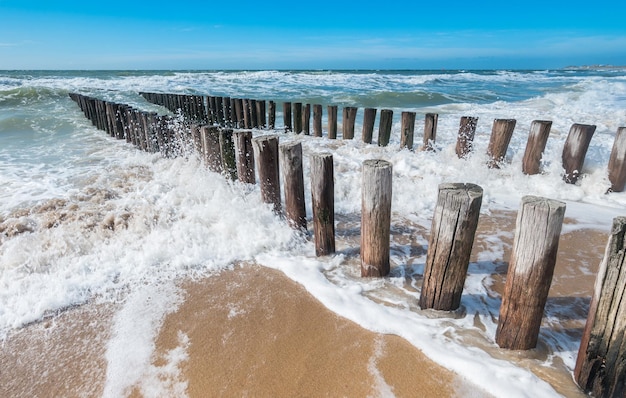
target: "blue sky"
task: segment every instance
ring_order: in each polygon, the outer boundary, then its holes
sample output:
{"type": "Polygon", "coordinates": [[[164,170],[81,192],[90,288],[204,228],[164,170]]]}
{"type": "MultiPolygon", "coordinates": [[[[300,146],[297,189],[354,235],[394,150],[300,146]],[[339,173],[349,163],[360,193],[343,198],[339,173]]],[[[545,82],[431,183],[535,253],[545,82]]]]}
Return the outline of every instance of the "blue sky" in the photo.
{"type": "Polygon", "coordinates": [[[274,1],[223,0],[187,1],[52,1],[0,0],[0,69],[348,69],[477,69],[488,68],[537,69],[600,64],[626,65],[625,1],[490,1],[396,1],[362,2],[280,0],[274,1]]]}

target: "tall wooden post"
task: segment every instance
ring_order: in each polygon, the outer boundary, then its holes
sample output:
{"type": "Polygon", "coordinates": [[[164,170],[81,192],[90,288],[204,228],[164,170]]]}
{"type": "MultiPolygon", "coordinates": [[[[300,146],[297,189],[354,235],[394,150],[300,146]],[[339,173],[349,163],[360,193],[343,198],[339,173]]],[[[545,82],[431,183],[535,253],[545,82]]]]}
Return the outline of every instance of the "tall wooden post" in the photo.
{"type": "Polygon", "coordinates": [[[336,139],[337,135],[337,111],[338,107],[335,105],[329,105],[328,107],[327,105],[328,119],[328,138],[331,139],[336,139]]]}
{"type": "Polygon", "coordinates": [[[250,118],[251,124],[251,128],[258,128],[259,126],[259,122],[257,112],[257,104],[256,100],[250,98],[249,102],[250,118]]]}
{"type": "Polygon", "coordinates": [[[355,120],[358,109],[357,107],[343,107],[342,131],[342,139],[353,139],[354,137],[355,120]]]}
{"type": "Polygon", "coordinates": [[[361,277],[380,277],[388,275],[390,268],[390,229],[392,186],[392,164],[383,160],[367,160],[363,162],[362,185],[361,256],[361,277]]]}
{"type": "Polygon", "coordinates": [[[577,182],[578,178],[582,171],[585,157],[591,140],[597,126],[593,125],[573,124],[570,129],[568,136],[565,143],[562,155],[563,166],[565,170],[565,173],[563,178],[565,182],[573,184],[577,182]]]}
{"type": "Polygon", "coordinates": [[[250,104],[250,100],[248,99],[243,99],[242,102],[243,106],[242,108],[244,124],[244,128],[247,129],[251,129],[253,124],[251,120],[250,104]]]}
{"type": "Polygon", "coordinates": [[[223,104],[223,97],[217,97],[215,98],[216,104],[216,111],[217,115],[218,123],[221,127],[225,126],[225,122],[223,104]]]}
{"type": "Polygon", "coordinates": [[[620,127],[617,131],[610,157],[608,167],[608,178],[611,183],[610,192],[622,192],[626,184],[626,127],[620,127]]]}
{"type": "Polygon", "coordinates": [[[431,233],[428,248],[422,289],[419,302],[420,308],[448,311],[456,310],[460,305],[465,280],[482,202],[483,191],[480,186],[473,184],[451,183],[439,184],[438,198],[432,221],[431,233]]]}
{"type": "Polygon", "coordinates": [[[509,144],[516,124],[516,119],[495,119],[493,123],[492,130],[488,147],[487,153],[490,158],[489,167],[492,168],[499,168],[499,164],[504,161],[509,144]]]}
{"type": "Polygon", "coordinates": [[[273,204],[273,208],[276,213],[281,212],[281,202],[279,173],[278,136],[272,135],[266,135],[253,138],[254,157],[258,174],[261,191],[261,195],[263,202],[273,204]]]}
{"type": "Polygon", "coordinates": [[[322,137],[322,105],[320,104],[314,104],[313,107],[313,135],[316,137],[322,137]]]}
{"type": "Polygon", "coordinates": [[[402,112],[401,117],[401,139],[400,148],[406,148],[412,151],[414,142],[414,133],[416,113],[414,112],[402,112]]]}
{"type": "Polygon", "coordinates": [[[233,127],[233,120],[231,116],[231,98],[229,97],[225,97],[224,96],[222,105],[223,105],[224,120],[225,122],[224,123],[226,127],[233,127]]]}
{"type": "Polygon", "coordinates": [[[625,263],[626,243],[626,217],[618,217],[613,220],[612,230],[608,240],[604,257],[597,273],[594,291],[586,324],[582,337],[574,372],[574,378],[577,384],[586,392],[595,397],[626,397],[626,267],[625,263]]]}
{"type": "Polygon", "coordinates": [[[306,212],[304,194],[304,182],[302,160],[302,147],[301,143],[288,142],[279,145],[280,167],[282,171],[285,202],[285,213],[290,224],[295,228],[303,230],[307,229],[306,216],[306,212]]]}
{"type": "Polygon", "coordinates": [[[434,113],[426,113],[425,118],[423,144],[422,150],[433,150],[436,139],[437,126],[438,120],[438,114],[434,113]]]}
{"type": "Polygon", "coordinates": [[[235,146],[236,150],[238,179],[242,182],[251,184],[255,184],[254,153],[252,146],[252,131],[235,131],[235,146]]]}
{"type": "Polygon", "coordinates": [[[531,196],[525,196],[522,200],[516,223],[516,231],[502,301],[496,334],[496,342],[500,347],[515,350],[527,350],[536,346],[544,309],[552,279],[557,253],[560,234],[565,211],[565,203],[554,200],[531,196]]]}
{"type": "Polygon", "coordinates": [[[270,100],[269,102],[268,109],[268,129],[272,130],[275,129],[276,113],[276,104],[275,102],[270,100]]]}
{"type": "Polygon", "coordinates": [[[544,121],[536,120],[531,123],[530,131],[522,163],[522,170],[523,174],[532,175],[540,173],[540,163],[549,135],[552,123],[552,121],[544,121]]]}
{"type": "Polygon", "coordinates": [[[257,100],[256,102],[257,114],[257,122],[258,128],[262,128],[262,129],[266,128],[267,123],[266,118],[266,101],[264,100],[257,100]]]}
{"type": "Polygon", "coordinates": [[[377,108],[365,108],[364,111],[363,123],[362,132],[362,141],[365,143],[371,144],[372,142],[374,125],[376,116],[377,108]]]}
{"type": "Polygon", "coordinates": [[[220,148],[219,135],[219,128],[216,126],[202,126],[200,129],[202,141],[204,160],[207,167],[212,171],[220,173],[223,172],[220,148]]]}
{"type": "Polygon", "coordinates": [[[389,144],[391,132],[392,123],[393,115],[393,110],[383,109],[380,114],[379,130],[378,139],[378,146],[386,146],[389,144]]]}
{"type": "Polygon", "coordinates": [[[459,158],[463,158],[467,156],[472,150],[473,142],[478,119],[477,117],[469,117],[465,116],[460,118],[460,124],[456,146],[456,153],[459,158]]]}
{"type": "Polygon", "coordinates": [[[310,135],[310,130],[311,108],[311,104],[305,104],[304,106],[302,116],[302,130],[305,135],[310,135]]]}
{"type": "Polygon", "coordinates": [[[291,102],[283,102],[283,113],[284,127],[285,131],[292,131],[292,109],[291,102]]]}
{"type": "Polygon", "coordinates": [[[300,102],[295,102],[297,103],[293,103],[293,123],[294,131],[297,135],[302,133],[302,103],[300,102]]]}
{"type": "Polygon", "coordinates": [[[334,203],[334,189],[333,158],[331,153],[321,153],[312,155],[310,161],[311,187],[313,222],[316,255],[321,256],[335,253],[334,203]]]}
{"type": "Polygon", "coordinates": [[[219,133],[219,137],[220,153],[222,161],[222,169],[224,174],[228,177],[233,180],[237,180],[237,170],[235,149],[233,137],[233,129],[222,129],[219,133]]]}

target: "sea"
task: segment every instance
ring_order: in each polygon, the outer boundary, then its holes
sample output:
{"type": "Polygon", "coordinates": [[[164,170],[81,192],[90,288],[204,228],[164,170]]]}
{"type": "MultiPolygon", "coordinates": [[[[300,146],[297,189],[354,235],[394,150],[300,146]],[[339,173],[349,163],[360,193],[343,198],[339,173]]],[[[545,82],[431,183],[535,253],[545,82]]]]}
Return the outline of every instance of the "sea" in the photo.
{"type": "MultiPolygon", "coordinates": [[[[571,380],[583,324],[597,262],[579,261],[571,266],[590,279],[589,288],[547,307],[537,349],[528,355],[503,353],[494,342],[501,297],[494,286],[507,261],[514,230],[506,225],[492,227],[470,264],[460,311],[442,314],[419,310],[418,302],[431,222],[440,183],[457,182],[478,184],[484,191],[480,218],[516,213],[523,196],[534,195],[566,202],[564,234],[589,230],[610,231],[613,217],[626,215],[626,193],[609,192],[607,165],[618,127],[626,126],[626,67],[590,67],[547,70],[391,70],[26,71],[0,71],[0,341],[30,324],[91,301],[123,303],[111,339],[123,339],[129,319],[158,331],[160,318],[177,307],[176,281],[228,272],[235,264],[250,262],[277,269],[300,284],[330,310],[370,330],[400,335],[440,365],[455,371],[495,397],[558,397],[566,394],[536,370],[550,368],[563,380],[571,380]],[[254,135],[277,134],[281,142],[298,141],[303,145],[308,232],[295,231],[261,199],[259,187],[242,184],[208,170],[192,152],[173,158],[145,152],[94,127],[68,95],[73,92],[129,105],[144,110],[181,117],[144,99],[139,92],[177,93],[271,100],[277,102],[276,130],[254,130],[254,135]],[[359,278],[359,228],[361,204],[361,165],[366,159],[385,159],[393,164],[391,276],[381,279],[359,278]],[[311,153],[332,152],[334,164],[337,254],[317,258],[312,240],[309,165],[311,153]],[[596,125],[578,183],[564,183],[561,157],[565,140],[573,123],[596,125]],[[323,137],[304,136],[283,130],[282,101],[323,104],[323,137]],[[540,175],[523,175],[521,164],[532,120],[553,121],[542,163],[540,175]],[[359,140],[365,107],[394,110],[390,145],[376,146],[378,119],[372,145],[359,140]],[[487,147],[494,119],[516,119],[516,126],[505,160],[499,169],[488,167],[487,147]],[[342,140],[340,110],[338,140],[327,139],[326,105],[358,107],[355,140],[342,140]],[[473,153],[461,160],[454,151],[461,116],[478,117],[473,153]],[[404,111],[416,112],[415,150],[400,149],[400,114],[404,111]],[[435,151],[420,151],[425,113],[439,114],[435,151]],[[158,304],[147,309],[135,304],[148,295],[158,304]],[[573,324],[562,328],[562,318],[573,324]]],[[[121,372],[108,372],[107,391],[119,391],[121,372]]],[[[115,342],[110,342],[109,366],[116,366],[115,342]]],[[[567,284],[557,271],[553,284],[567,284]]]]}

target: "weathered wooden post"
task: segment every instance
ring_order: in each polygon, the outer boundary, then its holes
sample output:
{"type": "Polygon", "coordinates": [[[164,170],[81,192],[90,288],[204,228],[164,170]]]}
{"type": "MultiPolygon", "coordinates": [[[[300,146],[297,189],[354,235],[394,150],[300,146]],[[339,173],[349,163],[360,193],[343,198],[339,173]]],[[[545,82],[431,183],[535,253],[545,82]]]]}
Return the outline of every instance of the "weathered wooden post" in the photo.
{"type": "Polygon", "coordinates": [[[534,120],[531,124],[529,136],[526,147],[522,163],[522,170],[523,174],[532,175],[540,173],[540,163],[549,135],[552,123],[552,121],[546,121],[534,120]]]}
{"type": "Polygon", "coordinates": [[[625,259],[626,217],[618,217],[613,220],[612,230],[609,237],[604,257],[597,273],[594,291],[586,324],[582,337],[574,372],[574,378],[577,384],[586,392],[595,397],[626,397],[626,270],[625,259]]]}
{"type": "Polygon", "coordinates": [[[233,136],[233,129],[221,129],[219,132],[219,138],[220,156],[222,160],[222,169],[224,174],[228,177],[233,180],[237,180],[237,172],[236,157],[233,136]]]}
{"type": "Polygon", "coordinates": [[[406,148],[412,151],[414,142],[414,133],[416,113],[414,112],[405,112],[407,111],[401,113],[401,139],[400,148],[406,148]]]}
{"type": "Polygon", "coordinates": [[[608,178],[611,183],[610,192],[622,192],[626,184],[626,127],[620,127],[617,131],[610,157],[608,167],[608,178]]]}
{"type": "Polygon", "coordinates": [[[302,147],[301,143],[288,142],[279,145],[280,167],[282,171],[285,202],[285,211],[287,219],[294,228],[300,229],[305,231],[307,227],[306,218],[306,212],[304,194],[304,182],[302,160],[302,147]]]}
{"type": "Polygon", "coordinates": [[[194,151],[199,158],[201,158],[203,153],[202,146],[202,136],[200,131],[200,127],[201,127],[199,124],[193,123],[190,127],[192,138],[194,145],[194,151]]]}
{"type": "Polygon", "coordinates": [[[272,135],[266,135],[253,138],[254,157],[258,174],[261,191],[261,195],[263,202],[273,204],[273,208],[276,213],[281,212],[281,202],[279,173],[278,136],[272,135]]]}
{"type": "Polygon", "coordinates": [[[212,171],[220,173],[223,171],[220,149],[219,134],[219,128],[216,126],[202,126],[200,129],[202,140],[204,159],[206,166],[212,171]]]}
{"type": "Polygon", "coordinates": [[[223,104],[223,97],[215,97],[216,105],[217,120],[219,125],[223,127],[224,125],[225,127],[225,122],[223,104]]]}
{"type": "Polygon", "coordinates": [[[292,111],[291,102],[283,102],[283,113],[284,127],[285,131],[292,131],[292,111]]]}
{"type": "Polygon", "coordinates": [[[328,107],[327,105],[328,119],[328,138],[331,139],[336,139],[337,135],[337,111],[338,107],[335,105],[329,105],[328,107]]]}
{"type": "Polygon", "coordinates": [[[463,116],[460,120],[460,124],[456,146],[456,153],[459,158],[463,158],[467,156],[472,150],[473,142],[478,119],[477,117],[471,117],[463,116]]]}
{"type": "Polygon", "coordinates": [[[439,184],[439,190],[437,202],[433,217],[425,267],[423,283],[419,302],[420,308],[448,311],[453,311],[459,308],[475,234],[478,222],[483,193],[482,187],[474,184],[450,183],[439,184]]]}
{"type": "Polygon", "coordinates": [[[259,128],[263,128],[263,130],[266,126],[266,101],[264,100],[257,100],[256,102],[257,114],[257,127],[259,128]]]}
{"type": "Polygon", "coordinates": [[[378,139],[378,146],[386,146],[389,144],[391,132],[392,123],[393,115],[393,110],[383,109],[380,114],[379,128],[378,139]]]}
{"type": "Polygon", "coordinates": [[[358,109],[357,107],[343,107],[342,131],[342,139],[353,139],[354,137],[355,120],[358,109]]]}
{"type": "Polygon", "coordinates": [[[311,185],[313,224],[316,255],[321,256],[335,253],[334,203],[334,184],[333,161],[332,154],[328,153],[312,154],[310,161],[311,185]]]}
{"type": "Polygon", "coordinates": [[[236,98],[231,98],[230,101],[230,109],[231,115],[230,113],[230,118],[232,122],[232,127],[234,128],[238,128],[240,127],[240,123],[239,116],[237,111],[237,107],[238,99],[236,98]]]}
{"type": "Polygon", "coordinates": [[[373,132],[376,115],[377,109],[375,108],[365,108],[364,111],[363,123],[362,132],[362,141],[365,143],[371,144],[373,136],[373,132]]]}
{"type": "Polygon", "coordinates": [[[544,309],[552,279],[557,253],[560,234],[565,211],[565,203],[535,196],[524,196],[517,216],[515,236],[502,301],[496,334],[496,342],[502,348],[517,350],[527,350],[536,346],[544,309]]]}
{"type": "Polygon", "coordinates": [[[500,163],[504,161],[509,144],[516,124],[516,119],[495,119],[493,123],[492,130],[488,147],[487,153],[490,158],[489,165],[490,168],[499,168],[500,163]]]}
{"type": "Polygon", "coordinates": [[[361,255],[361,277],[380,277],[388,275],[390,268],[390,229],[392,186],[392,164],[384,160],[367,160],[363,162],[362,185],[361,255]]]}
{"type": "Polygon", "coordinates": [[[244,103],[242,98],[237,98],[235,102],[235,109],[236,117],[238,121],[238,127],[241,128],[246,128],[245,126],[244,109],[244,103]]]}
{"type": "Polygon", "coordinates": [[[302,103],[300,102],[295,102],[297,103],[293,103],[293,123],[294,131],[297,135],[302,133],[302,103]]]}
{"type": "Polygon", "coordinates": [[[212,124],[219,124],[218,111],[217,113],[216,97],[214,96],[210,96],[208,97],[209,101],[209,107],[211,111],[212,119],[212,124]]]}
{"type": "Polygon", "coordinates": [[[313,107],[313,135],[316,137],[322,137],[322,105],[320,104],[314,104],[313,107]]]}
{"type": "Polygon", "coordinates": [[[582,170],[586,153],[595,130],[597,126],[593,125],[573,124],[571,127],[563,149],[562,157],[563,165],[565,172],[563,179],[567,183],[575,184],[582,170]]]}
{"type": "Polygon", "coordinates": [[[275,129],[276,111],[276,104],[275,102],[270,100],[269,102],[268,109],[268,129],[272,130],[275,129]]]}
{"type": "Polygon", "coordinates": [[[311,108],[311,104],[305,104],[304,106],[302,116],[302,130],[305,135],[310,135],[310,128],[311,108]]]}
{"type": "Polygon", "coordinates": [[[233,127],[233,119],[231,116],[231,98],[229,97],[225,97],[224,96],[222,106],[223,104],[223,111],[225,123],[226,128],[227,127],[233,127]]]}
{"type": "Polygon", "coordinates": [[[249,106],[250,118],[251,128],[258,128],[259,124],[258,123],[256,100],[252,99],[249,99],[249,106]]]}
{"type": "Polygon", "coordinates": [[[248,99],[243,99],[243,106],[242,110],[243,112],[244,128],[246,129],[250,129],[252,128],[252,124],[250,108],[250,100],[248,99]]]}
{"type": "Polygon", "coordinates": [[[235,131],[235,139],[237,159],[237,172],[239,181],[251,184],[255,184],[254,153],[252,146],[252,131],[235,131]]]}
{"type": "Polygon", "coordinates": [[[424,133],[422,150],[434,150],[434,144],[436,140],[436,136],[438,119],[438,114],[434,113],[426,113],[425,116],[424,133]]]}

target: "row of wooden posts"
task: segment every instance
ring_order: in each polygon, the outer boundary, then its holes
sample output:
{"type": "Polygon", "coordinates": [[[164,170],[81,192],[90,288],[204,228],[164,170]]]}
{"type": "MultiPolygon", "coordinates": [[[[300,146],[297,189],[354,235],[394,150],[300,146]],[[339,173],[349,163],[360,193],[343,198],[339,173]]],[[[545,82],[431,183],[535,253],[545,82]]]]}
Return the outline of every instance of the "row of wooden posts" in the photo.
{"type": "MultiPolygon", "coordinates": [[[[276,103],[269,100],[266,123],[266,101],[228,97],[154,93],[141,92],[142,96],[150,102],[164,106],[173,112],[181,112],[189,121],[232,128],[262,128],[275,129],[276,103]]],[[[586,154],[597,126],[576,123],[571,126],[562,154],[563,178],[566,183],[576,183],[582,171],[586,154]]],[[[313,110],[313,136],[322,137],[322,105],[296,102],[283,102],[284,130],[310,135],[311,108],[313,110]]],[[[541,159],[550,133],[552,121],[536,120],[531,123],[529,135],[522,163],[522,172],[531,175],[541,173],[541,159]]],[[[489,157],[489,167],[498,168],[504,161],[516,124],[516,119],[494,119],[487,153],[489,157]]],[[[620,127],[617,131],[608,166],[608,177],[611,184],[609,192],[622,192],[626,185],[626,127],[620,127]]],[[[460,159],[466,157],[472,150],[478,117],[461,117],[455,150],[460,159]]],[[[401,114],[400,148],[413,149],[416,113],[406,111],[401,114]]],[[[437,134],[438,114],[428,112],[425,116],[422,150],[433,150],[437,134]]],[[[385,146],[389,144],[394,111],[383,108],[380,112],[378,135],[378,146],[385,146]]],[[[346,106],[343,110],[342,139],[353,139],[355,135],[355,122],[358,108],[346,106]]],[[[376,108],[365,108],[363,115],[362,140],[366,143],[372,143],[374,127],[377,112],[376,108]]],[[[328,105],[327,110],[328,126],[327,133],[329,139],[336,139],[338,128],[337,117],[338,109],[337,105],[328,105]]]]}
{"type": "MultiPolygon", "coordinates": [[[[505,349],[526,350],[536,346],[556,260],[559,238],[565,211],[565,203],[540,197],[526,196],[522,200],[517,218],[515,235],[495,338],[498,345],[505,349]]],[[[283,213],[292,226],[303,231],[307,229],[304,188],[303,157],[301,142],[279,143],[279,135],[263,135],[253,138],[250,130],[235,131],[217,126],[193,124],[189,133],[174,133],[173,137],[185,136],[209,168],[246,183],[255,183],[258,176],[262,200],[272,205],[276,212],[283,213]],[[281,201],[281,174],[285,200],[284,211],[281,201]]],[[[575,380],[582,389],[599,397],[623,396],[626,376],[626,268],[624,264],[626,249],[626,217],[615,218],[606,254],[599,271],[586,327],[581,343],[575,370],[575,380]]],[[[419,304],[422,309],[453,311],[459,308],[480,212],[483,190],[476,184],[441,183],[433,217],[419,304]]],[[[392,188],[392,164],[384,160],[365,160],[362,170],[361,247],[361,276],[366,277],[384,277],[390,272],[390,243],[392,188]]],[[[329,153],[311,154],[310,169],[313,231],[316,255],[325,256],[335,252],[333,155],[329,153]]],[[[75,94],[70,95],[101,130],[107,130],[107,125],[95,121],[109,119],[102,113],[120,116],[106,103],[94,106],[99,101],[75,94]]]]}

